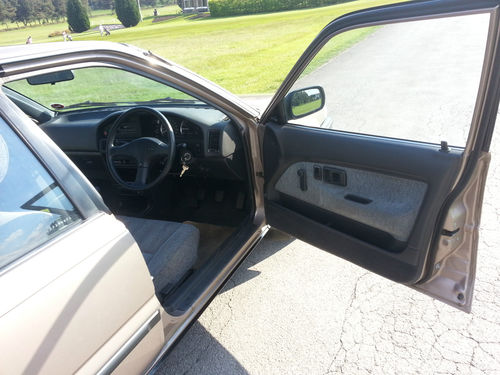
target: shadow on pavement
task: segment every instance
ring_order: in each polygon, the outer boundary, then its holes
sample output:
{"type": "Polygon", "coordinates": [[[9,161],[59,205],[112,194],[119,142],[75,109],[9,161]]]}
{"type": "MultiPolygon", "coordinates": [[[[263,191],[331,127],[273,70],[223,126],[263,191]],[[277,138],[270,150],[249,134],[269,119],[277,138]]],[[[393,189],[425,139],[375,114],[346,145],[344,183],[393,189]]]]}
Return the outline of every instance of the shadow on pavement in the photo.
{"type": "Polygon", "coordinates": [[[158,375],[183,374],[202,374],[206,375],[215,374],[225,374],[244,375],[248,373],[236,359],[197,321],[193,325],[172,351],[165,359],[156,374],[158,375]]]}
{"type": "MultiPolygon", "coordinates": [[[[202,374],[206,375],[215,374],[228,374],[235,375],[248,373],[232,354],[225,349],[197,320],[172,351],[164,360],[156,374],[160,375],[175,374],[202,374]]],[[[221,291],[221,294],[258,276],[261,272],[250,269],[292,242],[295,238],[275,230],[271,230],[257,247],[253,251],[221,291]]]]}
{"type": "Polygon", "coordinates": [[[260,275],[260,271],[252,270],[251,268],[262,261],[271,256],[292,242],[295,238],[277,230],[271,229],[266,236],[256,248],[251,253],[232,277],[233,283],[229,283],[218,293],[222,294],[237,286],[242,284],[260,275]]]}

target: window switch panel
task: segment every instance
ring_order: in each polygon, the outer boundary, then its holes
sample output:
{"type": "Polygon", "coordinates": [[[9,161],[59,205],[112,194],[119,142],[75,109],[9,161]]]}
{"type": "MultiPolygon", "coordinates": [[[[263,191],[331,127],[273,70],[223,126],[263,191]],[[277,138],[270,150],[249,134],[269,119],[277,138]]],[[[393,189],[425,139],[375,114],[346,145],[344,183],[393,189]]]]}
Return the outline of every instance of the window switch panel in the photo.
{"type": "Polygon", "coordinates": [[[346,172],[343,170],[335,168],[329,167],[323,167],[323,180],[327,183],[328,183],[341,186],[346,186],[347,184],[347,179],[346,172]]]}

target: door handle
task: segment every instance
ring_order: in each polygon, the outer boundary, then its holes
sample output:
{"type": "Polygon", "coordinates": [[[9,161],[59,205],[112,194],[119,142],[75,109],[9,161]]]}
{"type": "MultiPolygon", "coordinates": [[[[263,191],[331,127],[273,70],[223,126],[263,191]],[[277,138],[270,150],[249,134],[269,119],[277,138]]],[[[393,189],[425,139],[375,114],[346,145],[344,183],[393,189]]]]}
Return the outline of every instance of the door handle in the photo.
{"type": "Polygon", "coordinates": [[[297,174],[299,178],[299,184],[301,191],[307,191],[308,187],[307,186],[307,174],[305,169],[301,168],[297,171],[297,174]]]}

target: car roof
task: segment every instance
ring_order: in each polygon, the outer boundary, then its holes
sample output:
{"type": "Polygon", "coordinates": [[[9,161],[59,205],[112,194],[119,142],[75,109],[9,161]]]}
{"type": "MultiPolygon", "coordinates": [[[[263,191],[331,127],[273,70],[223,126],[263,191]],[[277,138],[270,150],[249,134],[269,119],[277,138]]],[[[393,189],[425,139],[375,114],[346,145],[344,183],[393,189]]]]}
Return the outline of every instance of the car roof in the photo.
{"type": "Polygon", "coordinates": [[[50,57],[69,53],[90,51],[103,50],[122,52],[139,55],[147,52],[133,46],[122,43],[118,43],[102,41],[75,41],[73,42],[35,43],[31,44],[16,45],[0,47],[0,65],[13,62],[17,62],[35,58],[50,57]]]}

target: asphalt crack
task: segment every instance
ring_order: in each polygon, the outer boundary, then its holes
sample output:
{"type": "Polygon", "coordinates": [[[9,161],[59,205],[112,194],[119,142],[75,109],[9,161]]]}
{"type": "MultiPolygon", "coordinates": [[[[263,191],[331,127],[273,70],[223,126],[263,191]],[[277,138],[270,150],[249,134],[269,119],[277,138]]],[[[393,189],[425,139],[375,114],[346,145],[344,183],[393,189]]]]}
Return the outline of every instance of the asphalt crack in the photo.
{"type": "MultiPolygon", "coordinates": [[[[345,331],[345,327],[349,317],[348,313],[352,307],[357,298],[358,290],[358,286],[361,280],[365,276],[370,274],[366,272],[357,277],[350,297],[349,302],[344,312],[344,316],[341,324],[341,328],[339,340],[339,348],[335,354],[326,371],[323,375],[327,375],[332,373],[332,369],[339,355],[343,351],[344,353],[344,360],[345,358],[345,354],[347,351],[344,344],[343,337],[345,331]]],[[[342,369],[339,370],[343,373],[342,369]]]]}

